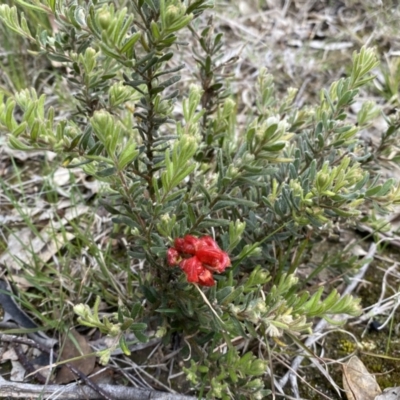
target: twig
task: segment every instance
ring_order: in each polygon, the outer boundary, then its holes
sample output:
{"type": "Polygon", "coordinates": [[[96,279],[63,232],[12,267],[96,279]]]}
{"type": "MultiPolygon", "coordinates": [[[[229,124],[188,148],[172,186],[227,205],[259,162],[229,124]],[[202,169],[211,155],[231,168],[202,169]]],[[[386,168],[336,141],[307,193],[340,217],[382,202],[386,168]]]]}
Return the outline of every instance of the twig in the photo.
{"type": "MultiPolygon", "coordinates": [[[[0,376],[0,392],[2,397],[21,398],[41,398],[45,399],[50,397],[57,392],[57,399],[61,400],[66,399],[72,400],[93,399],[99,399],[99,393],[85,385],[80,385],[75,383],[68,385],[36,385],[17,382],[9,382],[0,376]]],[[[157,391],[140,389],[129,387],[104,384],[99,386],[103,392],[107,392],[114,400],[150,400],[154,399],[163,400],[195,400],[196,398],[191,396],[187,396],[165,393],[157,391]]]]}
{"type": "MultiPolygon", "coordinates": [[[[98,385],[91,380],[83,373],[68,362],[64,362],[64,365],[67,367],[89,387],[94,393],[98,393],[96,398],[101,398],[105,400],[114,400],[111,396],[98,385]]],[[[15,336],[9,335],[0,334],[0,341],[12,343],[17,343],[25,344],[29,346],[37,348],[43,352],[50,353],[50,349],[30,339],[23,339],[15,336]]],[[[19,356],[22,355],[20,351],[19,356]]],[[[54,357],[57,357],[56,353],[54,357]]]]}
{"type": "MultiPolygon", "coordinates": [[[[277,386],[283,389],[289,379],[293,390],[295,398],[299,398],[299,394],[297,381],[296,376],[296,372],[300,366],[305,356],[301,355],[296,357],[293,361],[291,366],[291,370],[286,373],[279,381],[277,386]]],[[[365,259],[366,261],[360,269],[358,273],[353,278],[349,286],[345,290],[341,295],[351,294],[364,276],[376,251],[376,245],[372,243],[367,254],[366,253],[365,259]]],[[[316,326],[314,330],[314,334],[309,337],[305,342],[305,346],[309,347],[320,339],[319,333],[323,331],[329,324],[326,320],[321,320],[316,326]]],[[[345,315],[339,315],[334,318],[337,321],[344,321],[349,317],[345,315]]]]}
{"type": "MultiPolygon", "coordinates": [[[[153,399],[172,400],[190,400],[196,397],[179,395],[175,393],[171,394],[152,390],[131,388],[126,386],[104,385],[97,385],[81,372],[70,364],[63,362],[67,367],[85,383],[85,385],[80,385],[72,384],[68,386],[64,385],[32,385],[30,384],[9,382],[0,377],[0,392],[2,396],[7,396],[17,398],[34,396],[40,394],[44,396],[53,394],[56,391],[62,393],[57,395],[57,399],[80,399],[84,398],[89,399],[124,400],[149,400],[153,399]]],[[[31,340],[11,335],[0,334],[0,341],[11,343],[23,344],[37,348],[42,351],[49,352],[48,348],[31,340]]],[[[150,374],[147,375],[152,378],[150,374]]]]}
{"type": "Polygon", "coordinates": [[[46,384],[46,379],[41,373],[37,372],[36,371],[34,367],[28,359],[19,344],[16,344],[14,348],[16,354],[17,354],[19,362],[20,362],[27,372],[33,376],[36,380],[42,384],[46,384]]]}

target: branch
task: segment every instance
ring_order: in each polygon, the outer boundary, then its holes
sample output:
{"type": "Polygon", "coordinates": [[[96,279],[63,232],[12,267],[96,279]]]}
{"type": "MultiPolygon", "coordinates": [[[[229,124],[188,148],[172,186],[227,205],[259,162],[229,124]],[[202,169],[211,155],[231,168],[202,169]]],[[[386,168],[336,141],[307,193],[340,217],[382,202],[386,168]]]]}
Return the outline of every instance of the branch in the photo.
{"type": "MultiPolygon", "coordinates": [[[[80,385],[75,383],[68,385],[37,385],[20,382],[9,382],[0,376],[0,392],[2,397],[21,398],[44,398],[56,396],[57,399],[61,400],[66,399],[70,400],[93,399],[99,399],[99,393],[84,385],[80,385]]],[[[195,397],[166,393],[162,392],[115,385],[104,384],[99,386],[103,391],[108,393],[113,400],[150,400],[154,399],[163,400],[195,400],[195,397]]]]}

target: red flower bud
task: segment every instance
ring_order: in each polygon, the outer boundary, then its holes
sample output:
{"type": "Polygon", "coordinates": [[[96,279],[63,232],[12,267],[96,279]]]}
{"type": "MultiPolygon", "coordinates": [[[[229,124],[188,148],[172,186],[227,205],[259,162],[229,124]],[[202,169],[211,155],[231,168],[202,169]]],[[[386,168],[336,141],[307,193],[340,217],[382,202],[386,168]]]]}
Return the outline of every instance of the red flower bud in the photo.
{"type": "Polygon", "coordinates": [[[175,239],[175,247],[179,252],[192,255],[195,255],[197,248],[199,244],[199,239],[195,237],[190,235],[186,235],[183,239],[179,238],[175,239]]]}
{"type": "Polygon", "coordinates": [[[224,271],[226,267],[230,266],[230,261],[229,257],[227,253],[221,250],[217,244],[211,237],[205,236],[200,239],[201,243],[198,250],[196,254],[200,261],[205,264],[204,266],[212,271],[220,273],[224,271]]]}
{"type": "Polygon", "coordinates": [[[223,272],[225,268],[222,264],[223,259],[221,250],[216,250],[209,248],[201,248],[196,252],[196,256],[204,265],[205,263],[205,267],[213,271],[218,272],[223,272]]]}
{"type": "Polygon", "coordinates": [[[209,270],[204,268],[200,274],[199,275],[199,284],[203,285],[204,286],[213,286],[215,285],[215,281],[212,274],[209,270]]]}
{"type": "Polygon", "coordinates": [[[231,266],[231,262],[229,256],[226,252],[222,251],[221,252],[222,256],[221,265],[222,265],[224,270],[228,267],[231,266]]]}
{"type": "Polygon", "coordinates": [[[174,242],[174,246],[177,251],[181,253],[183,252],[184,239],[182,238],[176,238],[174,242]]]}
{"type": "Polygon", "coordinates": [[[167,261],[170,266],[173,266],[178,265],[181,260],[181,258],[178,252],[175,248],[169,248],[167,252],[167,261]]]}
{"type": "Polygon", "coordinates": [[[200,243],[200,247],[208,247],[220,250],[220,248],[213,238],[209,236],[204,236],[199,239],[200,243]]]}

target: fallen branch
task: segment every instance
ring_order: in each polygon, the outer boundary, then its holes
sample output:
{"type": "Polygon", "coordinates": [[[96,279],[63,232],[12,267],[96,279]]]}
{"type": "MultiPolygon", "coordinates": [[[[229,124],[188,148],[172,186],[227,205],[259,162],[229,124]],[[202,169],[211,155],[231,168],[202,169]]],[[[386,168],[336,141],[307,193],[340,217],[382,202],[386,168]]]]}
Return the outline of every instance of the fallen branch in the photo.
{"type": "MultiPolygon", "coordinates": [[[[101,387],[95,383],[83,373],[68,362],[64,362],[65,366],[69,368],[75,376],[79,377],[84,383],[94,391],[98,393],[97,398],[101,398],[103,400],[113,400],[108,394],[108,393],[103,391],[101,387]]],[[[49,349],[41,344],[29,339],[20,338],[12,335],[0,334],[0,341],[12,343],[19,343],[28,345],[50,354],[50,349],[49,349]]],[[[21,363],[25,365],[29,364],[28,360],[24,360],[20,359],[21,363]]],[[[53,352],[54,357],[58,358],[57,353],[53,352]]],[[[18,353],[16,354],[22,355],[22,352],[18,353]]]]}
{"type": "MultiPolygon", "coordinates": [[[[21,398],[37,397],[44,398],[56,396],[57,399],[79,400],[83,399],[101,399],[124,400],[150,400],[154,399],[165,400],[193,400],[197,398],[193,397],[145,389],[139,389],[130,387],[105,384],[95,384],[87,377],[78,370],[67,363],[65,363],[86,385],[75,383],[68,385],[40,385],[28,384],[21,382],[9,382],[0,376],[0,392],[2,397],[21,398]]],[[[30,339],[21,338],[10,335],[0,334],[0,341],[25,344],[39,349],[48,353],[48,349],[30,339]]]]}
{"type": "MultiPolygon", "coordinates": [[[[0,392],[2,397],[21,398],[41,398],[45,399],[55,396],[60,400],[67,399],[71,400],[94,399],[100,399],[99,393],[85,385],[80,385],[75,383],[67,385],[37,385],[18,382],[9,382],[0,376],[0,392]]],[[[98,386],[114,400],[150,400],[154,399],[163,400],[195,400],[195,397],[166,393],[162,392],[115,385],[104,384],[98,386]]]]}
{"type": "MultiPolygon", "coordinates": [[[[297,383],[296,372],[300,366],[305,356],[301,355],[295,358],[292,363],[291,368],[276,384],[278,389],[283,389],[286,384],[290,380],[292,388],[295,398],[299,398],[298,384],[297,383]]],[[[372,243],[365,257],[366,262],[362,266],[356,275],[352,279],[350,284],[341,295],[351,294],[363,278],[376,252],[376,245],[372,243]]],[[[308,348],[320,339],[320,333],[330,324],[325,320],[321,320],[316,326],[313,331],[313,334],[306,340],[304,345],[308,348]]],[[[343,322],[349,317],[342,314],[334,317],[335,321],[339,321],[343,322]]]]}

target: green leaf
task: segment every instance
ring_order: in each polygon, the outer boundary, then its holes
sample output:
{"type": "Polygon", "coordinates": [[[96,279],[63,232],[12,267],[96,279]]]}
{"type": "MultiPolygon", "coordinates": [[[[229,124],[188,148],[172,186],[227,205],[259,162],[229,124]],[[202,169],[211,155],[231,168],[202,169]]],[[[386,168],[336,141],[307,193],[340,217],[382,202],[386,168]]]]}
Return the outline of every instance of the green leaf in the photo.
{"type": "Polygon", "coordinates": [[[100,200],[101,205],[110,213],[113,215],[120,215],[121,213],[121,211],[113,207],[109,204],[105,202],[100,200]]]}
{"type": "Polygon", "coordinates": [[[136,32],[126,41],[120,51],[122,53],[128,54],[140,38],[141,37],[141,33],[140,32],[136,32]]]}
{"type": "Polygon", "coordinates": [[[159,296],[155,288],[144,285],[141,285],[140,287],[144,294],[144,295],[149,302],[153,304],[157,303],[159,299],[159,296]]]}
{"type": "Polygon", "coordinates": [[[141,313],[143,309],[143,305],[142,307],[141,303],[137,302],[132,307],[131,312],[130,314],[132,319],[135,320],[141,313]]]}
{"type": "Polygon", "coordinates": [[[13,100],[9,99],[6,104],[6,111],[4,119],[5,124],[9,131],[11,131],[11,132],[17,128],[17,123],[13,115],[16,102],[13,100]]]}
{"type": "Polygon", "coordinates": [[[243,286],[239,286],[234,290],[229,293],[223,298],[220,299],[220,304],[225,305],[229,305],[227,304],[233,303],[240,297],[244,290],[244,288],[243,286]]]}
{"type": "Polygon", "coordinates": [[[11,135],[9,137],[9,142],[11,147],[17,150],[27,151],[35,149],[32,147],[27,145],[15,137],[11,135]]]}
{"type": "Polygon", "coordinates": [[[139,226],[135,221],[130,218],[126,216],[121,215],[118,217],[112,218],[112,222],[118,224],[124,224],[128,226],[133,229],[138,229],[139,227],[139,226]]]}
{"type": "Polygon", "coordinates": [[[83,7],[76,7],[76,8],[73,15],[74,19],[74,23],[75,21],[77,25],[75,25],[79,28],[86,26],[85,15],[85,11],[83,7]]]}
{"type": "Polygon", "coordinates": [[[69,57],[60,54],[47,53],[47,57],[52,61],[61,62],[63,63],[72,61],[68,58],[69,57]]]}
{"type": "Polygon", "coordinates": [[[177,314],[179,313],[179,309],[177,308],[158,308],[158,309],[154,311],[164,314],[177,314]]]}
{"type": "Polygon", "coordinates": [[[361,211],[357,210],[346,210],[338,208],[331,208],[331,210],[341,217],[353,217],[357,216],[361,214],[361,211]]]}
{"type": "Polygon", "coordinates": [[[31,128],[30,133],[30,137],[32,141],[36,141],[38,137],[40,128],[40,123],[36,118],[31,128]]]}
{"type": "Polygon", "coordinates": [[[270,138],[276,131],[278,127],[278,125],[277,123],[273,123],[265,130],[264,135],[265,138],[270,138]]]}
{"type": "Polygon", "coordinates": [[[220,218],[222,219],[204,219],[199,225],[199,227],[203,228],[207,228],[225,226],[229,226],[230,222],[229,220],[224,219],[220,218]]]}
{"type": "Polygon", "coordinates": [[[48,0],[48,4],[51,9],[54,14],[55,12],[56,0],[48,0]]]}
{"type": "Polygon", "coordinates": [[[121,335],[119,342],[119,345],[121,349],[126,356],[130,356],[131,354],[131,352],[130,351],[124,335],[121,335]]]}
{"type": "Polygon", "coordinates": [[[180,30],[190,23],[190,22],[193,18],[193,14],[191,14],[178,19],[175,23],[166,27],[164,26],[166,32],[170,33],[175,32],[180,30]]]}
{"type": "Polygon", "coordinates": [[[25,131],[27,127],[27,123],[24,121],[12,132],[12,136],[17,137],[25,131]]]}
{"type": "Polygon", "coordinates": [[[124,149],[121,154],[118,161],[118,169],[121,171],[129,164],[134,161],[134,160],[137,156],[139,152],[136,148],[136,144],[133,142],[129,142],[124,149]]]}
{"type": "Polygon", "coordinates": [[[181,76],[179,75],[175,75],[169,79],[164,81],[159,84],[159,87],[165,88],[174,84],[180,80],[181,78],[181,76]]]}
{"type": "Polygon", "coordinates": [[[44,8],[36,6],[32,4],[26,2],[22,0],[15,0],[16,2],[25,8],[38,12],[43,13],[47,12],[46,11],[44,8]]]}
{"type": "Polygon", "coordinates": [[[134,332],[138,331],[142,331],[146,329],[147,328],[147,324],[145,323],[135,323],[130,326],[130,330],[134,332]]]}
{"type": "Polygon", "coordinates": [[[212,211],[217,211],[223,209],[223,208],[232,207],[236,206],[237,203],[233,200],[221,200],[217,202],[212,209],[214,210],[212,211]]]}
{"type": "Polygon", "coordinates": [[[118,170],[114,167],[109,167],[111,168],[108,168],[101,170],[96,173],[97,176],[102,177],[108,177],[114,175],[117,171],[118,170]]]}
{"type": "Polygon", "coordinates": [[[378,196],[386,196],[393,186],[395,182],[396,181],[392,178],[390,178],[384,183],[381,189],[378,194],[378,196]]]}
{"type": "Polygon", "coordinates": [[[376,195],[381,191],[382,187],[382,185],[377,185],[377,186],[370,188],[365,192],[366,196],[371,197],[376,195]]]}
{"type": "Polygon", "coordinates": [[[136,337],[140,342],[145,343],[150,339],[144,334],[140,331],[135,331],[134,333],[136,337]]]}

